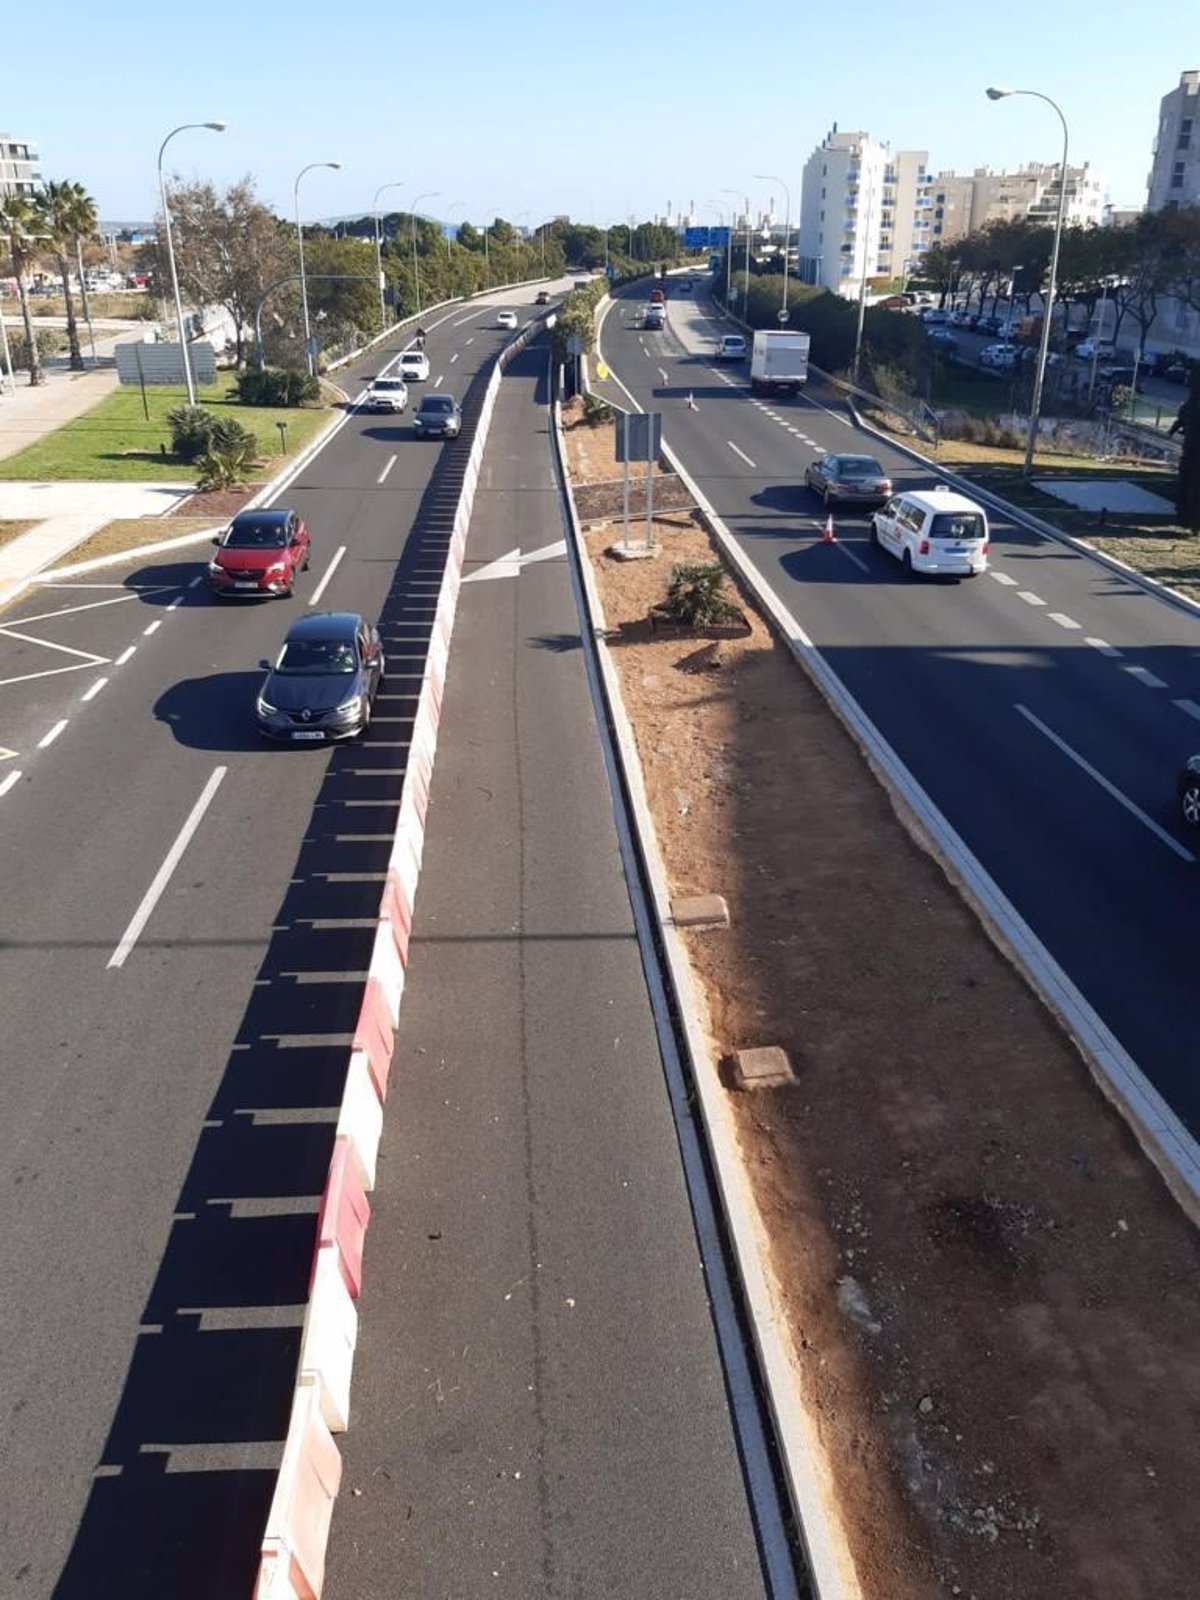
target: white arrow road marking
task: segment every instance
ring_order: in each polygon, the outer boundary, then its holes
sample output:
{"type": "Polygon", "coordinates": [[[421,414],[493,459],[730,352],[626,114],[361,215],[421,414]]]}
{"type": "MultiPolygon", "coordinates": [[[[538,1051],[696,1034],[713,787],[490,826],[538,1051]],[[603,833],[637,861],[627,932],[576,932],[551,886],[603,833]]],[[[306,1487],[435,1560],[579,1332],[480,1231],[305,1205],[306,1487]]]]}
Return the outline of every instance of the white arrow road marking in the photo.
{"type": "Polygon", "coordinates": [[[6,747],[0,747],[0,760],[16,757],[19,753],[17,750],[6,747]]]}
{"type": "Polygon", "coordinates": [[[487,581],[503,578],[517,578],[524,566],[566,556],[566,540],[560,540],[555,543],[524,554],[517,548],[487,564],[475,572],[463,578],[462,582],[487,581]]]}
{"type": "Polygon", "coordinates": [[[1056,733],[1023,705],[1015,703],[1015,710],[1036,728],[1063,753],[1180,858],[1190,863],[1195,863],[1196,857],[1175,839],[1056,733]]]}

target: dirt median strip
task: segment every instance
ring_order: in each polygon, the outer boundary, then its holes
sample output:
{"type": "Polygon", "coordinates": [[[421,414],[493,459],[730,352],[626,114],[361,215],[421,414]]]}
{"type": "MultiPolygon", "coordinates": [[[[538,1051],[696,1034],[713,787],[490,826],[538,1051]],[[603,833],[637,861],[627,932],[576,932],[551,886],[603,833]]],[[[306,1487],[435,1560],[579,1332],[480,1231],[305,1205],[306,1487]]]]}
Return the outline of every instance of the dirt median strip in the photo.
{"type": "MultiPolygon", "coordinates": [[[[657,637],[645,614],[664,594],[671,564],[721,559],[705,531],[676,514],[657,528],[665,552],[658,562],[620,563],[603,554],[620,529],[586,536],[672,896],[724,895],[731,927],[683,934],[705,1006],[713,1072],[722,1074],[770,1252],[775,1302],[865,1597],[910,1600],[936,1593],[1029,1600],[1052,1594],[1178,1600],[1200,1569],[1200,1521],[1193,1512],[1200,1465],[1197,1237],[1092,1081],[1075,1048],[979,925],[936,862],[915,843],[841,724],[744,595],[752,632],[699,653],[693,641],[657,637]],[[787,1052],[795,1082],[738,1092],[722,1064],[738,1049],[775,1045],[787,1052]]],[[[573,477],[591,482],[611,474],[611,443],[602,430],[568,429],[573,477]]]]}

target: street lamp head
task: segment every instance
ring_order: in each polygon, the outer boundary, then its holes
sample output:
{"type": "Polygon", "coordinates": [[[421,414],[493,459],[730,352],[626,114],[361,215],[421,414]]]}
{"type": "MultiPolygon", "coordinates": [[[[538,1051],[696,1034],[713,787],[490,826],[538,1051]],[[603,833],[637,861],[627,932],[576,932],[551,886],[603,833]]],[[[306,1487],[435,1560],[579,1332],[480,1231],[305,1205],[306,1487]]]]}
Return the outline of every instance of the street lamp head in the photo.
{"type": "Polygon", "coordinates": [[[1009,96],[1015,92],[1012,88],[1006,87],[988,87],[986,90],[987,97],[992,101],[996,101],[1009,96]]]}
{"type": "Polygon", "coordinates": [[[226,131],[227,123],[222,120],[215,120],[204,123],[203,126],[208,129],[213,131],[220,132],[226,131]]]}
{"type": "Polygon", "coordinates": [[[333,170],[341,170],[343,163],[339,160],[332,160],[322,164],[333,170]]]}

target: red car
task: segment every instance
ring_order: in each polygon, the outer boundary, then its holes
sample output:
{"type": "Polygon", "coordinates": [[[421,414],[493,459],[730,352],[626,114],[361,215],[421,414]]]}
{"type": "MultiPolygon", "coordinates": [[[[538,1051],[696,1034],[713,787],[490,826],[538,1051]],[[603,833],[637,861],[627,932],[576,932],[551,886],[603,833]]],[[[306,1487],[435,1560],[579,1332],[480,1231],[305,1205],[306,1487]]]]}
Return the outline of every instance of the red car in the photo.
{"type": "Polygon", "coordinates": [[[213,541],[217,548],[207,570],[213,596],[255,597],[292,595],[297,573],[308,568],[310,563],[310,541],[306,525],[295,511],[283,509],[264,509],[239,512],[221,535],[213,541]]]}

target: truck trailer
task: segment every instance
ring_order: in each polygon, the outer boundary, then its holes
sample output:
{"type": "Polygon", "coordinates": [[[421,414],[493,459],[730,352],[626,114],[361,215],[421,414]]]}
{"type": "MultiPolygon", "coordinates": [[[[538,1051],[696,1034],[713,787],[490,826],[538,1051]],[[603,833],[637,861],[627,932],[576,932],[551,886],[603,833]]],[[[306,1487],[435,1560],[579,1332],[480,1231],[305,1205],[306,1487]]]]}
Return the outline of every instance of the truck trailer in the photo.
{"type": "Polygon", "coordinates": [[[757,393],[797,393],[807,380],[810,337],[807,333],[783,330],[755,330],[753,337],[750,378],[752,390],[757,393]]]}

